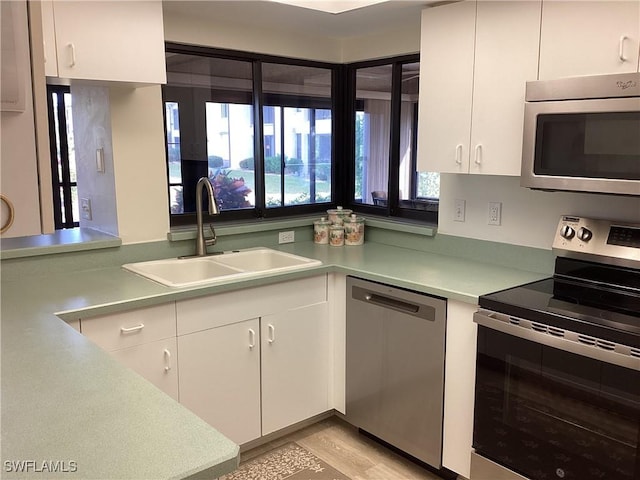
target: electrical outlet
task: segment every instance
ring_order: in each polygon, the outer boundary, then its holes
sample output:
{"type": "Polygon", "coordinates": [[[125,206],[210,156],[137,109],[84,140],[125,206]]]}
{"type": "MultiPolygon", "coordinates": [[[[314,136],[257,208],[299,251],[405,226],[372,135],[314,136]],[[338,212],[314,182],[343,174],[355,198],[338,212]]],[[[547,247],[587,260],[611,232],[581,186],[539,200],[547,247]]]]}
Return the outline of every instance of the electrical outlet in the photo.
{"type": "Polygon", "coordinates": [[[284,232],[279,232],[278,239],[279,244],[290,243],[294,242],[295,240],[295,235],[294,231],[286,231],[284,232]]]}
{"type": "Polygon", "coordinates": [[[501,202],[488,202],[488,225],[501,225],[501,202]]]}
{"type": "Polygon", "coordinates": [[[89,198],[81,198],[80,202],[81,218],[87,220],[92,220],[92,216],[91,201],[89,198]]]}
{"type": "Polygon", "coordinates": [[[465,221],[465,213],[466,201],[461,199],[455,199],[454,204],[454,221],[463,222],[465,221]]]}

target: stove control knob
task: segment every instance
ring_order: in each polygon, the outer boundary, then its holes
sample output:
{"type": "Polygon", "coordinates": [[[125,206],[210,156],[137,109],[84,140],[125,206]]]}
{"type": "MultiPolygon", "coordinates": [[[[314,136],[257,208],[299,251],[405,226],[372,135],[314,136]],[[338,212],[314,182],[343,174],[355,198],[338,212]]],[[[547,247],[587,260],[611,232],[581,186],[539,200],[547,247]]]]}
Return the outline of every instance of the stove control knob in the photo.
{"type": "Polygon", "coordinates": [[[593,235],[591,231],[588,229],[583,227],[578,230],[577,237],[581,240],[585,242],[587,242],[591,239],[593,235]]]}
{"type": "Polygon", "coordinates": [[[575,235],[575,231],[572,227],[568,225],[564,225],[560,230],[560,234],[563,238],[567,239],[571,239],[575,235]]]}

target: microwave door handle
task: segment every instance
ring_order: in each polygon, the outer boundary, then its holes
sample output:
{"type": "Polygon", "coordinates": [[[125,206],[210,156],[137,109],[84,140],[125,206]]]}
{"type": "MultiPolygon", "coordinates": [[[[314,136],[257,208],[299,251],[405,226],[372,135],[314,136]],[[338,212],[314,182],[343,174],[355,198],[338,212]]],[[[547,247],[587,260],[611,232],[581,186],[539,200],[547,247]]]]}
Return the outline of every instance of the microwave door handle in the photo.
{"type": "Polygon", "coordinates": [[[619,58],[621,62],[623,62],[627,61],[627,60],[624,54],[624,49],[625,43],[628,38],[628,36],[624,35],[620,37],[619,44],[619,58]]]}

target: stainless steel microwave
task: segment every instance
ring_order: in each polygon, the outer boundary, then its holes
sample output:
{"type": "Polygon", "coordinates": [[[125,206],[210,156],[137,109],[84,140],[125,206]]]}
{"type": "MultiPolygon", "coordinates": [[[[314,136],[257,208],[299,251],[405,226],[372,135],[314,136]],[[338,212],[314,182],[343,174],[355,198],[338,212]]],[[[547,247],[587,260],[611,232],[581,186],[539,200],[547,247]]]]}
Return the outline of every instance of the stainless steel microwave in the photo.
{"type": "Polygon", "coordinates": [[[533,189],[587,192],[640,196],[640,73],[630,73],[600,76],[588,76],[545,81],[526,82],[526,90],[521,185],[533,189]]]}

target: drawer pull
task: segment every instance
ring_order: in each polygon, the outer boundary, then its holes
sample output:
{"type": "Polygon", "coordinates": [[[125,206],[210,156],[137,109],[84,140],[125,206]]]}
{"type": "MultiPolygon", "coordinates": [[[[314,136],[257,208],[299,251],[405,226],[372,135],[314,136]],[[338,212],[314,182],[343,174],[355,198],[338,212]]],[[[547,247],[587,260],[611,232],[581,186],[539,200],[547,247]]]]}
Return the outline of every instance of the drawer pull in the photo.
{"type": "Polygon", "coordinates": [[[165,362],[165,366],[164,368],[165,372],[169,372],[171,369],[172,368],[171,363],[171,354],[169,350],[167,349],[164,350],[165,362]]]}
{"type": "Polygon", "coordinates": [[[144,323],[143,325],[142,323],[138,325],[133,327],[121,327],[121,333],[125,334],[132,333],[140,331],[144,328],[144,323]]]}

